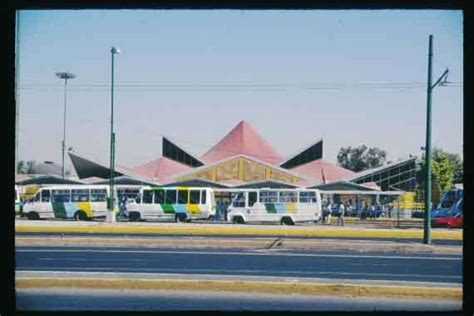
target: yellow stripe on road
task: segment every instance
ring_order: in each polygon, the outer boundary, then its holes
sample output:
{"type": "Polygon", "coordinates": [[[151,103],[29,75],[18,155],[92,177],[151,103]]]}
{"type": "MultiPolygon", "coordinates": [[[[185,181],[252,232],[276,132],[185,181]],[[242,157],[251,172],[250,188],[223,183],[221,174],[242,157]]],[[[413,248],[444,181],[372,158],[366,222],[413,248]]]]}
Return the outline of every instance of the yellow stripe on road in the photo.
{"type": "MultiPolygon", "coordinates": [[[[16,232],[79,232],[102,233],[115,233],[170,234],[209,235],[257,235],[266,236],[270,235],[287,236],[311,236],[334,237],[362,237],[385,238],[423,238],[423,230],[393,229],[357,229],[337,227],[292,227],[270,226],[266,227],[238,226],[231,225],[222,227],[198,226],[179,225],[173,226],[125,226],[100,223],[100,226],[61,226],[58,222],[58,226],[16,226],[16,232]]],[[[462,231],[438,231],[434,230],[431,234],[433,239],[463,240],[462,231]]]]}
{"type": "Polygon", "coordinates": [[[246,281],[195,279],[186,279],[182,280],[170,279],[106,278],[79,278],[17,277],[15,283],[17,289],[36,288],[51,288],[58,287],[102,289],[148,289],[191,290],[236,291],[286,294],[323,295],[363,296],[398,297],[427,298],[438,298],[456,300],[462,300],[462,287],[434,287],[412,286],[386,285],[344,284],[318,283],[280,282],[258,281],[246,281]]]}

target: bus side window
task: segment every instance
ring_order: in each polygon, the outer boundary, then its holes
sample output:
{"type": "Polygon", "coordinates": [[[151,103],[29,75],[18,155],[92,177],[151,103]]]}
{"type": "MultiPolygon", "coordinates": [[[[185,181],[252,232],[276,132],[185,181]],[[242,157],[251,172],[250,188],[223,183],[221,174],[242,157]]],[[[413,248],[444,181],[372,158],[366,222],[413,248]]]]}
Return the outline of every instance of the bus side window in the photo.
{"type": "Polygon", "coordinates": [[[74,202],[85,202],[89,201],[89,190],[87,189],[73,189],[71,192],[71,201],[74,202]]]}
{"type": "Polygon", "coordinates": [[[158,191],[154,191],[154,203],[157,204],[163,204],[164,202],[164,191],[162,190],[156,190],[158,191]]]}
{"type": "Polygon", "coordinates": [[[300,191],[299,194],[299,202],[302,203],[309,203],[309,198],[308,193],[310,192],[300,191]]]}
{"type": "Polygon", "coordinates": [[[188,190],[178,190],[178,204],[187,204],[188,202],[188,190]]]}
{"type": "Polygon", "coordinates": [[[280,194],[280,203],[296,203],[297,201],[297,192],[287,191],[281,191],[280,194]]]}
{"type": "Polygon", "coordinates": [[[44,202],[50,202],[50,190],[43,190],[41,193],[41,201],[44,202]]]}
{"type": "Polygon", "coordinates": [[[62,189],[64,190],[52,190],[52,196],[53,202],[62,203],[69,202],[70,200],[70,190],[66,190],[62,189]]]}
{"type": "Polygon", "coordinates": [[[248,206],[251,207],[257,202],[257,192],[248,192],[248,206]]]}
{"type": "Polygon", "coordinates": [[[143,193],[143,204],[152,204],[153,196],[153,191],[149,190],[144,190],[143,193]]]}
{"type": "Polygon", "coordinates": [[[311,203],[315,203],[317,202],[316,193],[317,192],[310,191],[309,193],[308,191],[309,201],[311,203]]]}
{"type": "Polygon", "coordinates": [[[168,204],[176,204],[176,190],[166,190],[165,197],[165,203],[168,204]]]}
{"type": "Polygon", "coordinates": [[[201,204],[206,204],[206,190],[202,190],[201,193],[201,204]]]}
{"type": "Polygon", "coordinates": [[[278,203],[278,192],[276,191],[260,191],[260,202],[263,203],[278,203]]]}
{"type": "Polygon", "coordinates": [[[129,199],[135,199],[139,193],[139,189],[126,189],[125,192],[126,197],[129,199]]]}
{"type": "Polygon", "coordinates": [[[237,196],[236,197],[233,202],[233,207],[240,208],[245,207],[245,192],[238,192],[237,196]]]}
{"type": "Polygon", "coordinates": [[[200,191],[198,190],[191,190],[190,193],[190,204],[199,204],[200,200],[200,191]]]}
{"type": "Polygon", "coordinates": [[[102,202],[107,200],[107,193],[106,189],[93,189],[91,190],[90,201],[93,202],[102,202]]]}

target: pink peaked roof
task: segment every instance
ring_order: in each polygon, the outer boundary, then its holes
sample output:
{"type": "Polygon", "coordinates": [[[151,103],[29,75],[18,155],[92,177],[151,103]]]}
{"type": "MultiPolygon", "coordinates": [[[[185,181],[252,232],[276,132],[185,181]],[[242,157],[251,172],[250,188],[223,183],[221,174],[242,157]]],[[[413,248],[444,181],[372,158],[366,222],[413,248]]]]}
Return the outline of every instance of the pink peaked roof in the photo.
{"type": "Polygon", "coordinates": [[[183,164],[172,160],[165,157],[160,157],[160,158],[136,167],[132,169],[136,173],[145,177],[153,181],[161,182],[165,182],[171,178],[174,175],[180,172],[183,172],[187,170],[192,169],[192,167],[183,164]]]}
{"type": "Polygon", "coordinates": [[[81,179],[81,181],[87,184],[92,184],[99,181],[103,181],[104,179],[99,177],[93,176],[92,177],[88,177],[88,178],[81,179]]]}
{"type": "Polygon", "coordinates": [[[271,164],[276,164],[282,161],[283,159],[271,146],[268,142],[266,142],[248,122],[241,121],[220,141],[200,158],[207,163],[211,163],[225,159],[235,155],[244,154],[249,156],[271,164]]]}
{"type": "Polygon", "coordinates": [[[369,182],[365,183],[361,184],[361,185],[371,188],[379,190],[381,190],[380,186],[378,186],[376,182],[369,182]]]}
{"type": "Polygon", "coordinates": [[[330,182],[339,180],[354,174],[354,172],[352,171],[327,162],[321,159],[318,159],[296,167],[295,167],[290,170],[303,176],[310,177],[318,180],[322,182],[330,182]],[[324,179],[322,178],[324,174],[324,179]]]}

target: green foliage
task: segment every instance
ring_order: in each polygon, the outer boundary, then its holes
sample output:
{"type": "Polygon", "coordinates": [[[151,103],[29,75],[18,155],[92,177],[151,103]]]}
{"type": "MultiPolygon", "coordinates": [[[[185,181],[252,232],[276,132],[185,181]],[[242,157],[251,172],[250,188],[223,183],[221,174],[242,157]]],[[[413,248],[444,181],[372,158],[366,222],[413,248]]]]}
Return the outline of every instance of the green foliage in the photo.
{"type": "Polygon", "coordinates": [[[36,163],[36,161],[25,161],[21,160],[18,162],[17,169],[17,173],[20,174],[33,174],[34,172],[34,167],[36,163]]]}
{"type": "MultiPolygon", "coordinates": [[[[442,193],[450,189],[454,183],[462,182],[463,168],[463,163],[459,155],[446,152],[439,148],[434,148],[432,152],[431,170],[432,184],[432,202],[434,205],[438,204],[442,193]]],[[[421,201],[424,194],[425,186],[426,162],[425,154],[423,154],[422,159],[418,162],[417,171],[417,181],[419,186],[417,190],[417,200],[421,201]]]]}
{"type": "Polygon", "coordinates": [[[368,169],[375,168],[381,166],[386,160],[386,152],[376,147],[370,148],[364,145],[362,145],[354,148],[350,146],[341,148],[337,156],[338,163],[341,167],[357,172],[368,169]]]}
{"type": "Polygon", "coordinates": [[[433,181],[433,186],[435,191],[438,195],[437,198],[438,203],[441,193],[446,191],[451,188],[452,184],[453,176],[452,168],[447,157],[442,155],[437,161],[433,161],[432,169],[433,181]]]}

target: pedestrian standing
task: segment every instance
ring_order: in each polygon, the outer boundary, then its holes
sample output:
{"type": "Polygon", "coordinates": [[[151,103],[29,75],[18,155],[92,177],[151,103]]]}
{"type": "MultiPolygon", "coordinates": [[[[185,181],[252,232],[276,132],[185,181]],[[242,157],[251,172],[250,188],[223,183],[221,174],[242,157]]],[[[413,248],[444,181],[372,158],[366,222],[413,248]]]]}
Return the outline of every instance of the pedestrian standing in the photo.
{"type": "Polygon", "coordinates": [[[332,205],[330,202],[328,205],[328,211],[327,218],[329,226],[331,224],[332,210],[332,205]]]}
{"type": "Polygon", "coordinates": [[[354,216],[353,213],[353,208],[352,204],[349,204],[347,208],[348,213],[348,217],[349,216],[353,217],[354,216]]]}
{"type": "Polygon", "coordinates": [[[127,201],[127,196],[125,195],[121,198],[119,207],[120,209],[120,217],[121,219],[125,218],[126,205],[127,201]]]}
{"type": "Polygon", "coordinates": [[[345,208],[343,203],[342,202],[339,206],[338,218],[337,223],[338,226],[344,226],[344,222],[345,208]]]}
{"type": "Polygon", "coordinates": [[[328,211],[327,210],[327,206],[325,206],[323,207],[322,218],[322,223],[324,224],[326,223],[326,219],[328,211]]]}
{"type": "Polygon", "coordinates": [[[370,219],[375,220],[375,211],[376,209],[374,204],[372,204],[370,208],[370,212],[369,217],[370,215],[370,219]]]}

